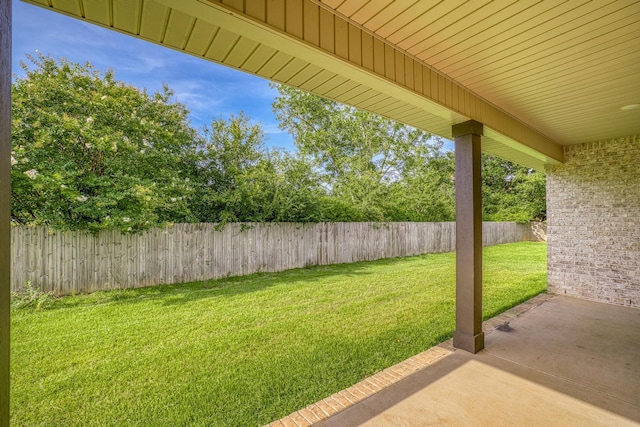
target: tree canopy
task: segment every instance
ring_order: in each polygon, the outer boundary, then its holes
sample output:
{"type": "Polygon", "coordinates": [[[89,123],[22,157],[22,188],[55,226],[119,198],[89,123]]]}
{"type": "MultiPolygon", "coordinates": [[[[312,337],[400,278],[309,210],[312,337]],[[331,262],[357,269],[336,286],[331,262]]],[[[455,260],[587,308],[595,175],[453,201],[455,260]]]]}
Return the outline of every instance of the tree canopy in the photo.
{"type": "Polygon", "coordinates": [[[172,91],[165,86],[163,92],[151,94],[115,80],[113,72],[100,73],[89,64],[83,65],[53,59],[40,55],[30,58],[34,68],[21,64],[27,76],[15,79],[12,89],[13,106],[12,117],[12,220],[19,224],[44,224],[63,229],[85,228],[91,230],[115,227],[132,232],[164,221],[192,221],[186,201],[194,189],[189,177],[196,153],[197,135],[188,122],[188,111],[182,104],[170,102],[172,91]]]}
{"type": "Polygon", "coordinates": [[[483,218],[488,221],[506,221],[527,222],[533,220],[546,220],[546,181],[545,174],[505,160],[498,157],[484,154],[482,162],[483,208],[483,218]]]}
{"type": "MultiPolygon", "coordinates": [[[[267,149],[263,128],[241,112],[226,119],[215,118],[200,130],[190,124],[188,107],[173,100],[173,91],[165,85],[161,92],[149,93],[116,80],[114,71],[100,72],[87,63],[83,65],[39,55],[22,64],[25,76],[13,79],[12,158],[12,220],[13,224],[46,225],[60,229],[83,229],[93,232],[114,227],[129,233],[172,222],[199,222],[446,221],[455,220],[454,155],[443,148],[443,140],[426,132],[336,102],[277,84],[279,94],[272,105],[280,126],[294,137],[296,152],[267,149]]],[[[486,154],[483,158],[483,213],[485,220],[516,220],[545,219],[545,175],[486,154]]]]}
{"type": "Polygon", "coordinates": [[[281,127],[290,132],[300,153],[311,161],[329,194],[345,211],[334,213],[334,217],[339,218],[344,215],[349,220],[374,221],[438,221],[451,219],[452,185],[450,168],[446,165],[451,157],[442,151],[443,141],[429,133],[407,126],[384,117],[343,105],[337,102],[282,85],[276,85],[279,94],[273,105],[281,127]]]}
{"type": "Polygon", "coordinates": [[[259,125],[250,124],[248,116],[241,114],[225,120],[221,118],[213,120],[210,126],[204,129],[200,150],[196,180],[199,184],[191,199],[191,209],[201,222],[310,222],[323,220],[318,204],[323,194],[314,171],[309,163],[297,156],[284,152],[267,149],[264,143],[264,133],[259,125]]]}

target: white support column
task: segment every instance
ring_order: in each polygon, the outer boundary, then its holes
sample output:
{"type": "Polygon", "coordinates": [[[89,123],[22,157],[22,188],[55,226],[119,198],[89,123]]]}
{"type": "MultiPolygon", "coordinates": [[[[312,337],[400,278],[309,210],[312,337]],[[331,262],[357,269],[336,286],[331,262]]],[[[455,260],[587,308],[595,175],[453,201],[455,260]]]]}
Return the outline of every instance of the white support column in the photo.
{"type": "Polygon", "coordinates": [[[10,210],[11,187],[10,183],[11,153],[11,38],[12,32],[11,21],[11,0],[0,0],[0,427],[9,427],[10,361],[10,337],[9,333],[10,323],[10,210]]]}
{"type": "Polygon", "coordinates": [[[482,329],[482,240],[481,137],[483,133],[483,125],[475,121],[468,121],[452,127],[455,143],[456,239],[456,329],[453,340],[454,347],[476,353],[484,348],[484,335],[482,329]]]}

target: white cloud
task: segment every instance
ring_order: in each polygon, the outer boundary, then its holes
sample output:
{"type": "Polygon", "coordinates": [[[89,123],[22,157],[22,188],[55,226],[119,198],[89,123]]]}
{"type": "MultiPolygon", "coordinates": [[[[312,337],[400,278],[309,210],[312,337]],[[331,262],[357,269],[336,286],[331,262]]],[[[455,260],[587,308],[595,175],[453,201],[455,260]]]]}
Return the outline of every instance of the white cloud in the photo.
{"type": "Polygon", "coordinates": [[[287,131],[285,130],[280,129],[277,122],[272,122],[270,123],[262,124],[262,127],[266,135],[267,134],[278,134],[287,133],[287,131]]]}

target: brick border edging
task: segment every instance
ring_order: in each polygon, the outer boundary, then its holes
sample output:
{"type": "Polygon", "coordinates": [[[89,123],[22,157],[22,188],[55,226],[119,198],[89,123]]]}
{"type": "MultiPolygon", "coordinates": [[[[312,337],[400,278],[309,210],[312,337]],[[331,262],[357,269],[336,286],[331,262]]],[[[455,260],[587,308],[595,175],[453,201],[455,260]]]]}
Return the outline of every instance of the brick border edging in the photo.
{"type": "MultiPolygon", "coordinates": [[[[408,377],[414,373],[432,364],[456,351],[450,339],[404,361],[383,370],[363,380],[352,386],[297,411],[279,420],[274,421],[263,427],[307,427],[324,420],[362,401],[387,387],[392,385],[408,377]]],[[[483,329],[487,335],[493,332],[497,326],[507,323],[528,311],[556,297],[551,294],[542,293],[519,305],[483,322],[483,329]]]]}

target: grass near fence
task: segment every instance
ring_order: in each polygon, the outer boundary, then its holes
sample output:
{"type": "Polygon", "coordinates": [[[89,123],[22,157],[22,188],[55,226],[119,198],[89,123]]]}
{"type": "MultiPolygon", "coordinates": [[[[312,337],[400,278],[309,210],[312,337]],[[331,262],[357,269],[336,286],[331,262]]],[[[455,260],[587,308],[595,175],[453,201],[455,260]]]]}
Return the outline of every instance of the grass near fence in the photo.
{"type": "MultiPolygon", "coordinates": [[[[203,282],[67,297],[12,310],[11,413],[13,425],[117,426],[134,425],[178,426],[257,426],[270,422],[355,383],[372,374],[424,350],[450,337],[454,328],[455,254],[449,253],[320,267],[203,282]]],[[[489,318],[545,290],[546,282],[546,245],[541,243],[518,243],[484,248],[484,317],[489,318]]]]}

